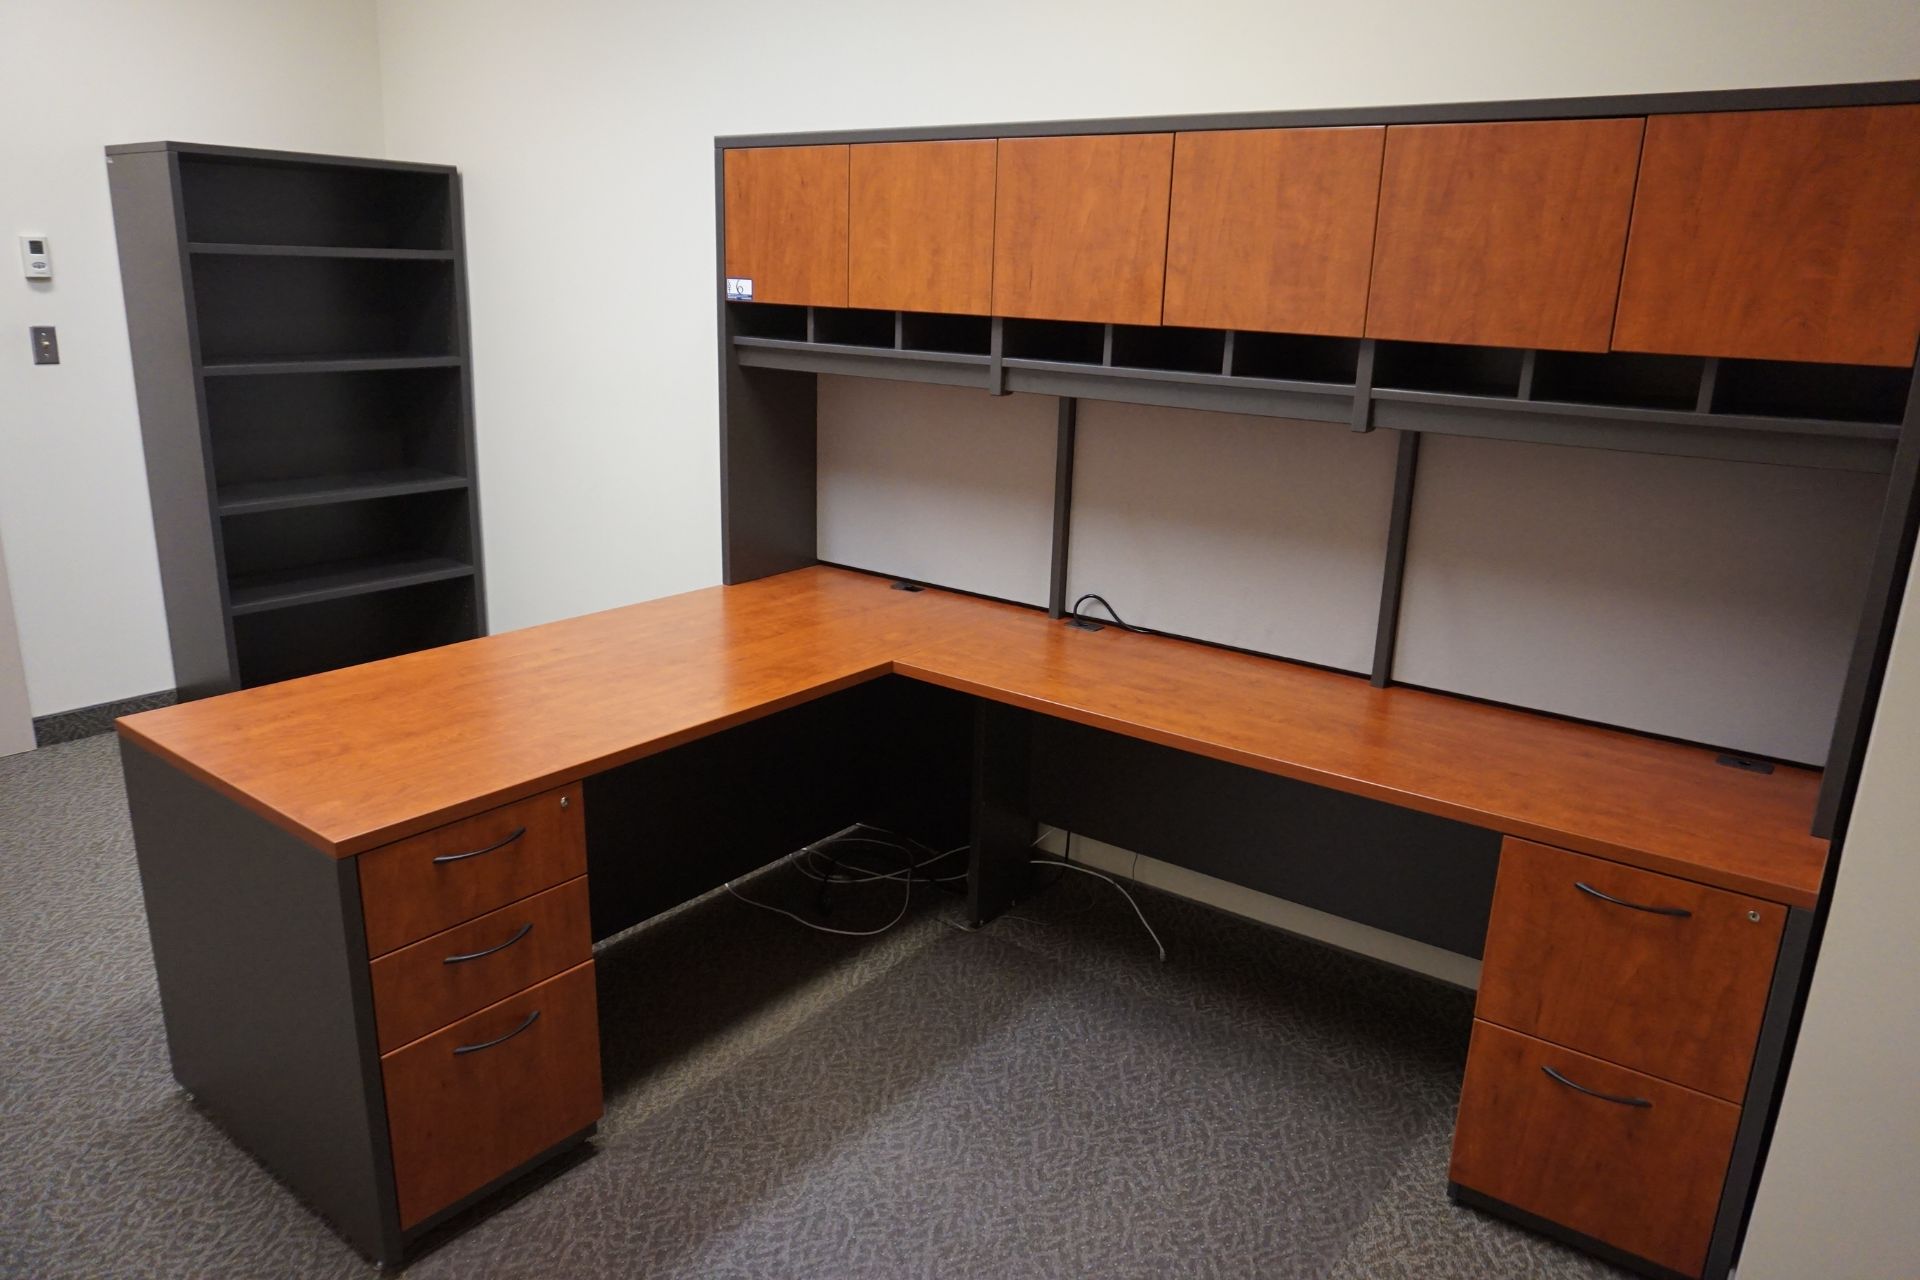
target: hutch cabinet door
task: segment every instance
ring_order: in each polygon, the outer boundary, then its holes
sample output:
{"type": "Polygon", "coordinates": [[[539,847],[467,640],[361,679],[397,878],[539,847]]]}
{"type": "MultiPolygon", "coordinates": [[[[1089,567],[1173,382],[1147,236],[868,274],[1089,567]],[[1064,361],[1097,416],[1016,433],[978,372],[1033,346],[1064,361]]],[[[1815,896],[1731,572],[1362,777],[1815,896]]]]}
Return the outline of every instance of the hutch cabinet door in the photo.
{"type": "Polygon", "coordinates": [[[1167,325],[1349,336],[1363,334],[1385,128],[1374,126],[1191,132],[1176,135],[1164,313],[1167,325]]]}
{"type": "Polygon", "coordinates": [[[1614,337],[1617,349],[1697,355],[1903,366],[1912,360],[1920,330],[1920,105],[1655,116],[1648,126],[1614,337]]]}
{"type": "Polygon", "coordinates": [[[1150,134],[999,139],[994,245],[993,312],[1008,317],[1153,325],[1160,324],[1174,135],[1150,134]]]}
{"type": "Polygon", "coordinates": [[[724,155],[725,275],[752,281],[751,301],[837,307],[848,305],[848,145],[728,149],[724,155]]]}
{"type": "Polygon", "coordinates": [[[996,142],[981,140],[864,144],[852,146],[850,165],[849,305],[858,308],[986,315],[991,309],[996,142]]]}
{"type": "Polygon", "coordinates": [[[1387,134],[1366,332],[1371,337],[1417,341],[1592,351],[1608,349],[1644,120],[1613,119],[1393,126],[1387,134]]]}

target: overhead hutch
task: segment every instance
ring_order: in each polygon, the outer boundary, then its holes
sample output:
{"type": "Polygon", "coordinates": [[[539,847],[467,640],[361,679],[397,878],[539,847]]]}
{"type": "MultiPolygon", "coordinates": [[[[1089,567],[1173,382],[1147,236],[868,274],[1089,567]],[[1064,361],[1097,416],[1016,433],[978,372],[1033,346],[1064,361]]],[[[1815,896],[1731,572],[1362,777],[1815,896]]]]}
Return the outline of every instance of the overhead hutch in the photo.
{"type": "MultiPolygon", "coordinates": [[[[1655,1275],[1724,1276],[1736,1256],[1833,870],[1826,840],[1843,832],[1913,538],[1916,462],[1915,351],[1920,319],[1920,86],[1906,83],[1665,96],[737,137],[717,140],[725,579],[737,584],[815,564],[822,550],[817,374],[1058,397],[1046,603],[1055,619],[1068,613],[1078,404],[1101,401],[1204,410],[1399,435],[1370,668],[1373,686],[1391,687],[1423,437],[1453,436],[1868,474],[1880,512],[1867,564],[1832,564],[1862,601],[1822,776],[1803,787],[1741,742],[1708,742],[1724,768],[1762,770],[1796,789],[1807,897],[1777,887],[1740,894],[1680,862],[1657,874],[1511,837],[1500,856],[1497,888],[1452,886],[1480,911],[1426,937],[1485,959],[1451,1170],[1451,1194],[1655,1275]]],[[[1126,810],[1140,762],[1037,731],[1027,775],[1033,816],[1053,821],[1126,810]],[[1061,782],[1068,753],[1121,782],[1061,782]]],[[[1245,855],[1147,850],[1283,895],[1289,884],[1245,855]]],[[[1260,842],[1286,823],[1242,811],[1210,829],[1224,841],[1260,842]]],[[[1678,833],[1709,819],[1648,793],[1639,820],[1678,833]]],[[[1350,888],[1307,900],[1343,915],[1379,920],[1350,888]]],[[[1137,814],[1105,838],[1152,846],[1154,822],[1137,814]]]]}

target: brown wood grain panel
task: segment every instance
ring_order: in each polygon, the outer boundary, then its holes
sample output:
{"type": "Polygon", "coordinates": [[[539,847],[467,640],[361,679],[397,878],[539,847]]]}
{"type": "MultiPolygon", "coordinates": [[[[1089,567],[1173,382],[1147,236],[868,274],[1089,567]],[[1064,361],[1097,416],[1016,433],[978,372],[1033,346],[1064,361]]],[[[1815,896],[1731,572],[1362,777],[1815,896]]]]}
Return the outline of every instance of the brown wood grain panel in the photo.
{"type": "Polygon", "coordinates": [[[1819,774],[1782,766],[1769,776],[1720,767],[1711,751],[1407,688],[1374,689],[1364,679],[1162,637],[1068,629],[1031,610],[940,591],[894,592],[883,578],[820,566],[726,588],[719,587],[123,718],[119,732],[334,856],[346,856],[892,672],[1324,786],[1796,906],[1814,904],[1828,847],[1808,834],[1819,774]]]}
{"type": "Polygon", "coordinates": [[[369,956],[378,956],[586,872],[582,788],[575,784],[491,810],[366,853],[359,858],[359,877],[369,956]]]}
{"type": "Polygon", "coordinates": [[[1614,337],[1617,349],[1717,356],[1906,366],[1914,357],[1920,322],[1920,105],[1654,116],[1649,120],[1614,337]]]}
{"type": "Polygon", "coordinates": [[[716,587],[176,706],[170,715],[119,720],[120,732],[332,856],[348,856],[885,674],[904,637],[925,625],[927,596],[892,591],[887,579],[843,571],[809,569],[725,588],[716,587]]]}
{"type": "Polygon", "coordinates": [[[951,688],[1238,764],[1793,905],[1813,905],[1825,862],[1827,843],[1808,835],[1820,774],[1783,766],[1768,776],[1719,766],[1714,751],[1406,687],[1373,688],[1365,678],[1113,628],[1091,633],[1053,623],[1036,611],[963,597],[940,596],[952,618],[895,660],[895,670],[951,688]]]}
{"type": "Polygon", "coordinates": [[[380,1052],[386,1053],[555,974],[592,958],[587,879],[581,876],[375,959],[370,966],[380,1052]]]}
{"type": "Polygon", "coordinates": [[[1373,126],[1192,132],[1176,135],[1163,318],[1167,325],[1354,336],[1363,334],[1385,128],[1373,126]]]}
{"type": "Polygon", "coordinates": [[[1000,316],[1149,325],[1160,324],[1174,135],[1160,133],[999,139],[994,234],[993,312],[1000,316]]]}
{"type": "Polygon", "coordinates": [[[1476,1009],[1483,1020],[1579,1050],[1693,1089],[1739,1103],[1744,1094],[1787,910],[1778,904],[1511,838],[1503,848],[1476,1009]],[[1628,902],[1689,911],[1684,919],[1610,904],[1578,889],[1579,884],[1628,902]]]}
{"type": "Polygon", "coordinates": [[[401,1226],[410,1227],[598,1121],[602,1113],[598,1028],[593,968],[591,960],[384,1056],[382,1063],[401,1226]],[[510,1040],[474,1052],[455,1053],[459,1046],[482,1044],[510,1034],[536,1012],[538,1017],[510,1040]]]}
{"type": "Polygon", "coordinates": [[[986,315],[992,305],[993,237],[996,143],[990,139],[952,141],[864,144],[851,147],[849,221],[849,306],[860,308],[986,315]]]}
{"type": "Polygon", "coordinates": [[[756,302],[844,307],[848,305],[848,145],[834,145],[729,149],[724,154],[724,220],[726,276],[752,278],[756,302]]]}
{"type": "Polygon", "coordinates": [[[1613,119],[1393,126],[1388,128],[1366,329],[1367,335],[1387,339],[1594,351],[1608,349],[1644,121],[1613,119]]]}
{"type": "Polygon", "coordinates": [[[1455,1133],[1450,1180],[1684,1274],[1696,1276],[1702,1271],[1740,1114],[1733,1104],[1482,1022],[1475,1023],[1455,1133]],[[1591,1090],[1648,1100],[1650,1107],[1631,1107],[1584,1095],[1546,1076],[1544,1066],[1591,1090]]]}

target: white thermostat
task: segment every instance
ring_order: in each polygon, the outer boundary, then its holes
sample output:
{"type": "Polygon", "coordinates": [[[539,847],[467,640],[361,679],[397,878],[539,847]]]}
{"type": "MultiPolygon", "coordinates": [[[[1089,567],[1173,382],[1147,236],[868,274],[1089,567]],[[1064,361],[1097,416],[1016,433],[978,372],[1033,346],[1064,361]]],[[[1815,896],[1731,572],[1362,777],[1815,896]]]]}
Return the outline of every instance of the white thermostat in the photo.
{"type": "Polygon", "coordinates": [[[47,237],[23,234],[19,238],[25,278],[33,279],[46,279],[52,277],[50,246],[47,237]]]}

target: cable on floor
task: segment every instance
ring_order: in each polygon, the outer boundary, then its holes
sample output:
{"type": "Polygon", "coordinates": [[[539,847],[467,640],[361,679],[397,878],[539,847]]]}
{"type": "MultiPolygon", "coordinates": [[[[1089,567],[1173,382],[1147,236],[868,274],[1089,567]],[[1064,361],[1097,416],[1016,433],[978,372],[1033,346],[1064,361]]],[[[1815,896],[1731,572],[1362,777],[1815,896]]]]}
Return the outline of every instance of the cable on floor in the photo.
{"type": "Polygon", "coordinates": [[[935,876],[920,874],[924,869],[968,850],[966,845],[942,852],[933,850],[924,843],[861,822],[821,840],[812,842],[787,855],[784,861],[820,885],[821,901],[831,885],[901,881],[903,891],[899,910],[888,922],[873,929],[846,929],[819,923],[796,912],[743,894],[730,878],[723,886],[730,895],[746,904],[785,917],[817,932],[846,937],[870,937],[885,933],[904,921],[911,908],[913,891],[916,884],[932,884],[945,890],[951,880],[964,879],[966,874],[935,876]],[[904,865],[894,870],[863,867],[837,856],[831,851],[846,843],[890,849],[903,855],[904,865]],[[813,863],[816,858],[825,858],[834,870],[822,871],[813,863]],[[874,831],[878,836],[859,835],[859,831],[874,831]]]}
{"type": "Polygon", "coordinates": [[[1062,869],[1075,871],[1106,882],[1114,887],[1127,901],[1154,943],[1162,964],[1169,958],[1166,948],[1129,889],[1118,880],[1101,872],[1063,858],[1034,858],[1029,861],[1034,865],[1052,865],[1062,869]]]}

